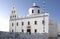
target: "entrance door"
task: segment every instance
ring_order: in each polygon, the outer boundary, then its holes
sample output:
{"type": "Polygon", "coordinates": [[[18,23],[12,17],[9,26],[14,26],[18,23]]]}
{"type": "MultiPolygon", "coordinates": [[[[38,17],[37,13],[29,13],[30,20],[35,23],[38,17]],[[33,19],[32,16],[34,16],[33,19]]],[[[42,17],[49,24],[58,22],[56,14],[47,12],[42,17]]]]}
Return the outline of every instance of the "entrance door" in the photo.
{"type": "Polygon", "coordinates": [[[27,33],[31,34],[31,29],[27,29],[27,33]]]}

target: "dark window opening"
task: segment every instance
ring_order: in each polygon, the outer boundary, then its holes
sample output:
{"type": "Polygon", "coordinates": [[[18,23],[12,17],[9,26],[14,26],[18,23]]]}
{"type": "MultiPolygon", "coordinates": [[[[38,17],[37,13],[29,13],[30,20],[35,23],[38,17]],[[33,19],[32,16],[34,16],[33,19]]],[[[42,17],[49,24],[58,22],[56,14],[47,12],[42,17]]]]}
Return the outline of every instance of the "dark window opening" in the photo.
{"type": "Polygon", "coordinates": [[[22,25],[24,25],[24,22],[22,22],[22,25]]]}
{"type": "Polygon", "coordinates": [[[14,11],[11,12],[14,13],[15,13],[15,9],[14,11]]]}
{"type": "Polygon", "coordinates": [[[34,10],[32,10],[32,13],[34,13],[34,10]]]}
{"type": "Polygon", "coordinates": [[[45,25],[45,21],[43,19],[42,24],[45,25]]]}
{"type": "Polygon", "coordinates": [[[35,29],[35,34],[37,31],[37,29],[35,29]]]}
{"type": "Polygon", "coordinates": [[[14,12],[15,14],[15,9],[14,12]]]}
{"type": "Polygon", "coordinates": [[[40,13],[40,10],[38,10],[38,13],[40,13]]]}
{"type": "Polygon", "coordinates": [[[14,31],[13,29],[12,32],[14,31]]]}
{"type": "Polygon", "coordinates": [[[30,25],[30,22],[28,20],[28,25],[30,25]]]}
{"type": "Polygon", "coordinates": [[[35,21],[35,25],[37,25],[37,21],[35,21]]]}
{"type": "Polygon", "coordinates": [[[22,31],[23,32],[24,32],[23,28],[22,31]]]}
{"type": "Polygon", "coordinates": [[[15,16],[16,18],[16,15],[15,16]]]}
{"type": "Polygon", "coordinates": [[[18,27],[18,23],[17,21],[17,25],[18,27]]]}
{"type": "Polygon", "coordinates": [[[13,26],[14,26],[13,22],[12,25],[13,26]]]}

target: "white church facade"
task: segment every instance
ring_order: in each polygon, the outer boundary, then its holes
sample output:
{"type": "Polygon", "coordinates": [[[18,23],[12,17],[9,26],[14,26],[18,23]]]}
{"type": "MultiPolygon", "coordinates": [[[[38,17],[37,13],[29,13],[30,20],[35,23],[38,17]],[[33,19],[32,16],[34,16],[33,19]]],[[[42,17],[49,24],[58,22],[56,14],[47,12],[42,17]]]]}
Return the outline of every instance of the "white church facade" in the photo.
{"type": "Polygon", "coordinates": [[[53,21],[51,21],[49,17],[49,13],[43,13],[41,8],[36,4],[38,3],[34,3],[33,6],[34,7],[29,8],[28,12],[30,13],[26,16],[24,17],[18,17],[18,14],[16,10],[15,6],[12,7],[10,16],[9,25],[9,31],[12,32],[17,32],[30,33],[49,33],[47,35],[50,37],[56,37],[57,35],[57,22],[53,21]]]}

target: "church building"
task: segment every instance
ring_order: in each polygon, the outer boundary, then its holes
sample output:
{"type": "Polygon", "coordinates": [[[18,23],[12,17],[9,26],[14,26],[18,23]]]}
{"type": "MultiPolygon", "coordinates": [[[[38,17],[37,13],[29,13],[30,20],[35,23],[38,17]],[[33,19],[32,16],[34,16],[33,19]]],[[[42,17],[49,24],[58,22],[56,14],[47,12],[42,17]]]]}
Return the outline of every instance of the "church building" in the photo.
{"type": "Polygon", "coordinates": [[[28,11],[29,13],[27,16],[23,17],[19,17],[17,11],[16,12],[16,7],[14,6],[12,7],[10,16],[9,25],[9,31],[12,32],[17,32],[28,33],[32,34],[33,33],[41,33],[39,34],[43,33],[47,33],[48,36],[55,37],[57,36],[57,22],[50,19],[49,14],[50,13],[43,13],[41,8],[36,4],[38,3],[33,3],[33,6],[31,8],[30,7],[28,11]]]}

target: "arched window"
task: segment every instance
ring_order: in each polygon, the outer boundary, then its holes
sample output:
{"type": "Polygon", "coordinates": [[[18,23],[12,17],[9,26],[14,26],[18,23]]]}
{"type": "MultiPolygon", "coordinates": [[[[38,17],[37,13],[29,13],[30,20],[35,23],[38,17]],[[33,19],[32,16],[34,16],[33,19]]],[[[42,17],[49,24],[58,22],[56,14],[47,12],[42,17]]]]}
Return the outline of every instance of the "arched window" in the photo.
{"type": "Polygon", "coordinates": [[[17,25],[18,27],[18,23],[17,21],[17,25]]]}
{"type": "Polygon", "coordinates": [[[24,24],[24,22],[22,22],[22,27],[24,24]]]}
{"type": "Polygon", "coordinates": [[[32,13],[34,13],[34,10],[32,10],[32,13]]]}
{"type": "Polygon", "coordinates": [[[12,25],[13,26],[14,26],[13,22],[12,25]]]}
{"type": "Polygon", "coordinates": [[[30,25],[30,22],[28,20],[28,25],[30,25]]]}
{"type": "Polygon", "coordinates": [[[15,10],[13,10],[12,13],[15,13],[15,10]]]}
{"type": "Polygon", "coordinates": [[[35,25],[37,25],[37,21],[35,21],[35,25]]]}
{"type": "Polygon", "coordinates": [[[37,31],[37,29],[35,29],[35,34],[37,31]]]}
{"type": "Polygon", "coordinates": [[[40,13],[40,10],[38,10],[38,13],[40,13]]]}

